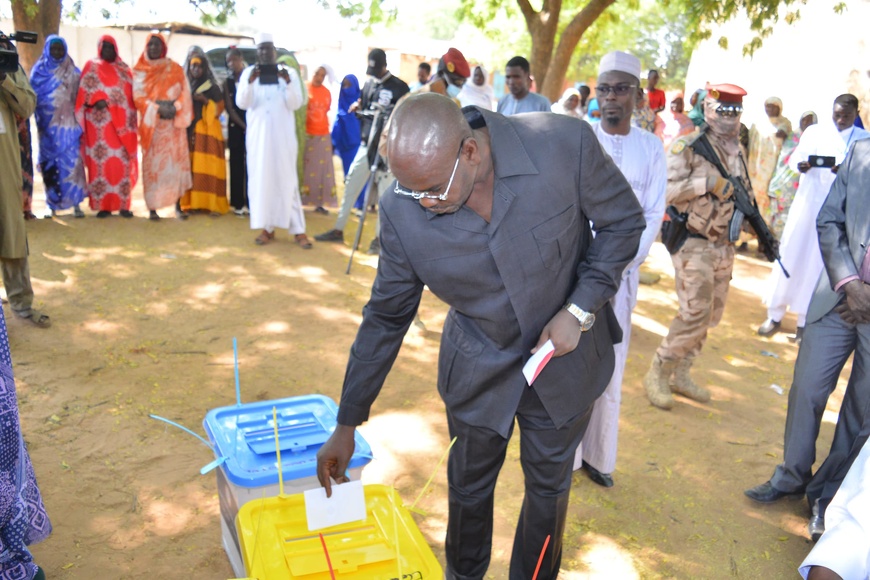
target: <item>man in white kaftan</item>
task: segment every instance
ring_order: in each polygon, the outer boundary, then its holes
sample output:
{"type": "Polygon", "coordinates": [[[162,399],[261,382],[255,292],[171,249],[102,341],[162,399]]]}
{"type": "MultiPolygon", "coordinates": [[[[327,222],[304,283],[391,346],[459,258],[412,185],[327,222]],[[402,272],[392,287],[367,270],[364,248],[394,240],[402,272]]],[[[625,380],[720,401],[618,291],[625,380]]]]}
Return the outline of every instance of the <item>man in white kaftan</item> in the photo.
{"type": "Polygon", "coordinates": [[[608,488],[613,485],[612,473],[615,468],[621,388],[631,332],[631,313],[637,301],[639,268],[645,259],[658,233],[665,209],[665,193],[667,181],[667,167],[662,143],[654,134],[632,126],[631,121],[641,70],[640,61],[631,54],[616,51],[605,55],[600,62],[597,92],[602,122],[591,125],[602,146],[612,158],[630,184],[642,207],[646,224],[636,256],[623,271],[620,287],[611,302],[623,333],[622,343],[614,345],[615,357],[614,373],[605,391],[595,403],[586,433],[575,455],[574,470],[584,467],[593,481],[608,488]]]}
{"type": "Polygon", "coordinates": [[[260,246],[273,240],[275,228],[286,228],[300,246],[307,249],[312,246],[305,234],[305,220],[299,191],[297,171],[297,144],[294,112],[304,103],[300,79],[294,69],[278,64],[278,81],[260,75],[268,75],[266,65],[275,65],[277,54],[271,36],[263,34],[258,41],[258,65],[249,66],[243,72],[237,85],[236,104],[246,111],[246,141],[250,218],[251,228],[263,230],[255,242],[260,246]]]}
{"type": "Polygon", "coordinates": [[[811,580],[810,572],[815,572],[814,578],[870,578],[870,444],[865,443],[841,484],[839,489],[825,512],[825,530],[818,542],[799,567],[799,572],[804,579],[811,580]],[[836,576],[819,574],[827,571],[834,572],[836,576]]]}
{"type": "Polygon", "coordinates": [[[768,309],[768,318],[758,330],[758,335],[769,336],[776,333],[787,310],[797,313],[798,339],[802,336],[809,304],[823,267],[823,262],[816,231],[816,219],[836,176],[836,169],[843,161],[852,143],[870,137],[870,132],[852,125],[859,111],[857,98],[849,93],[835,98],[833,110],[833,123],[821,123],[807,128],[789,160],[792,169],[801,172],[800,182],[784,228],[780,246],[781,262],[790,275],[787,279],[779,266],[772,269],[764,302],[768,309]],[[812,166],[809,162],[809,155],[835,157],[836,168],[812,166]]]}

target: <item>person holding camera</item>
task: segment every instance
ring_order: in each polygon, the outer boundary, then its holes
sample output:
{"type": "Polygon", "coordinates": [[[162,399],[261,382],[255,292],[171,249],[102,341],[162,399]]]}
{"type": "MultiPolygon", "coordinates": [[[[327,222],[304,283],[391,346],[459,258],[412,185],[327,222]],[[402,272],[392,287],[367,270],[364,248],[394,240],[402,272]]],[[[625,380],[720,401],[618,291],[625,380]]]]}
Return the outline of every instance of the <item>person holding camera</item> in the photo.
{"type": "Polygon", "coordinates": [[[139,130],[142,153],[142,170],[145,202],[150,212],[150,220],[160,220],[157,209],[175,205],[178,219],[187,219],[187,213],[182,211],[179,204],[182,195],[192,187],[192,182],[187,129],[193,119],[193,107],[190,87],[183,68],[167,57],[167,45],[163,36],[153,32],[147,39],[146,48],[133,69],[133,96],[139,115],[139,130]]]}
{"type": "Polygon", "coordinates": [[[842,94],[834,100],[831,123],[820,123],[807,128],[789,161],[789,165],[801,174],[800,182],[787,218],[780,244],[781,261],[791,277],[786,278],[778,267],[772,270],[764,303],[768,306],[767,318],[757,331],[760,336],[770,336],[779,331],[782,319],[788,309],[798,315],[795,341],[801,341],[807,321],[807,310],[823,265],[818,238],[814,233],[816,217],[835,179],[837,171],[852,143],[870,137],[870,132],[853,126],[858,113],[858,99],[852,94],[842,94]]]}
{"type": "MultiPolygon", "coordinates": [[[[359,103],[348,110],[352,113],[360,111],[361,127],[361,144],[345,180],[345,191],[343,200],[333,229],[315,236],[316,241],[344,242],[343,231],[351,214],[354,203],[371,175],[371,165],[375,158],[375,149],[378,145],[380,133],[371,134],[376,118],[382,115],[388,116],[400,98],[409,92],[409,86],[405,82],[391,74],[387,68],[386,52],[376,47],[368,54],[368,66],[366,72],[370,77],[364,85],[359,103]],[[373,146],[370,153],[369,145],[373,146]]],[[[379,190],[383,190],[388,184],[388,179],[379,179],[376,184],[379,190]]],[[[377,236],[372,242],[371,250],[377,253],[378,241],[377,236]]]]}
{"type": "Polygon", "coordinates": [[[298,146],[295,111],[303,105],[304,100],[300,78],[294,69],[277,64],[277,52],[272,35],[263,33],[257,37],[257,64],[247,67],[242,73],[237,85],[236,104],[246,112],[246,147],[251,229],[260,229],[261,233],[254,240],[257,245],[264,245],[273,241],[275,228],[286,228],[301,248],[311,249],[312,245],[305,232],[306,225],[300,197],[297,169],[298,146]]]}
{"type": "Polygon", "coordinates": [[[731,175],[746,178],[739,137],[744,89],[732,84],[709,85],[703,101],[704,119],[709,128],[703,132],[677,139],[667,153],[668,179],[665,202],[687,217],[688,237],[679,249],[672,253],[679,310],[669,329],[668,334],[657,349],[650,368],[643,381],[648,398],[653,406],[667,410],[674,406],[673,392],[704,404],[710,400],[710,391],[694,383],[690,375],[692,364],[703,348],[709,328],[715,327],[722,317],[729,288],[734,258],[734,241],[729,230],[735,210],[734,187],[720,172],[714,164],[695,151],[693,144],[702,137],[708,140],[717,158],[731,175]]]}
{"type": "MultiPolygon", "coordinates": [[[[2,275],[8,301],[13,312],[17,317],[28,321],[40,328],[47,328],[52,324],[49,316],[32,308],[34,295],[30,278],[28,256],[28,246],[21,198],[22,178],[18,131],[16,116],[26,118],[33,114],[36,106],[36,96],[23,69],[19,65],[17,70],[11,73],[0,69],[0,262],[2,266],[2,275]]],[[[15,51],[14,45],[0,31],[0,50],[15,51]]]]}

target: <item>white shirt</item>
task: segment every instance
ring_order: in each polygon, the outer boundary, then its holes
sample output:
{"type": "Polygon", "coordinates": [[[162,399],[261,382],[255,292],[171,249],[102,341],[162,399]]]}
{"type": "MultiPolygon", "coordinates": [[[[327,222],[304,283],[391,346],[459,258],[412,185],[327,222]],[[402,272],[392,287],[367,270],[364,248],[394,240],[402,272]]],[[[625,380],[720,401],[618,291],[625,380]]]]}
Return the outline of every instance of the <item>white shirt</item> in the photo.
{"type": "Polygon", "coordinates": [[[603,123],[596,123],[591,126],[603,148],[611,157],[631,186],[643,210],[646,227],[642,235],[636,256],[624,271],[623,276],[635,271],[646,258],[659,232],[665,209],[665,193],[667,181],[667,167],[662,143],[654,134],[632,126],[628,135],[611,135],[604,130],[603,123]]]}

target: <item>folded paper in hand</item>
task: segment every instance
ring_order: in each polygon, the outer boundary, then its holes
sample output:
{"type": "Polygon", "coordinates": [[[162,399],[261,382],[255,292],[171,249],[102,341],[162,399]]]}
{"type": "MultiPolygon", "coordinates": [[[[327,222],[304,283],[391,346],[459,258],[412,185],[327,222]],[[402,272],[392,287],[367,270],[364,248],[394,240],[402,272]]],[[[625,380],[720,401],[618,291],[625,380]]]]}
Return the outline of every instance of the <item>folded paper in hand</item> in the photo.
{"type": "Polygon", "coordinates": [[[548,340],[529,360],[523,368],[523,373],[529,386],[531,386],[553,355],[555,348],[551,340],[548,340]]]}

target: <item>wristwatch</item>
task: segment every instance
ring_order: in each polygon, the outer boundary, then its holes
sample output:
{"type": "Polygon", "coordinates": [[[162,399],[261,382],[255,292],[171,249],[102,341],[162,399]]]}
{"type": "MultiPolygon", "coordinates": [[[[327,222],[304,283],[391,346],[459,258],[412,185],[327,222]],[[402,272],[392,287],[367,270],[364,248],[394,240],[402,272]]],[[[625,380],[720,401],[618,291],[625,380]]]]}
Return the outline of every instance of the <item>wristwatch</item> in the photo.
{"type": "Polygon", "coordinates": [[[567,302],[564,306],[565,309],[579,321],[582,333],[591,329],[595,321],[595,314],[586,311],[571,302],[567,302]]]}

